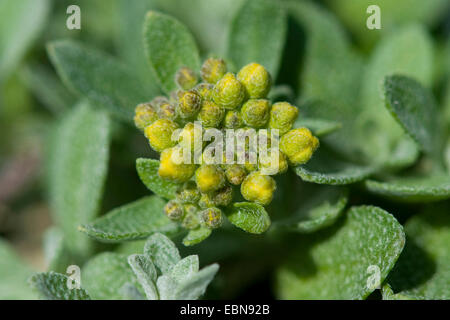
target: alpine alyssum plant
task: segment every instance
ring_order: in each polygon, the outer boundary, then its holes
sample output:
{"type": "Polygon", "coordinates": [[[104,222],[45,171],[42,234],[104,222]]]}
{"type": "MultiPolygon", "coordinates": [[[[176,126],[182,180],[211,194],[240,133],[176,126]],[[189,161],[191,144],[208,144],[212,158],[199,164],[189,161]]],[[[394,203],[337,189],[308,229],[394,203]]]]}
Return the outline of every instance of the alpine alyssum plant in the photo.
{"type": "Polygon", "coordinates": [[[271,202],[276,188],[276,183],[271,175],[284,174],[290,165],[297,166],[307,163],[319,145],[318,139],[305,127],[291,129],[298,116],[298,108],[287,102],[279,102],[272,104],[267,98],[272,82],[270,73],[261,65],[255,62],[245,65],[236,75],[228,71],[226,63],[223,59],[210,58],[205,61],[198,72],[184,66],[175,73],[174,81],[177,87],[168,97],[162,96],[155,97],[152,101],[138,105],[135,110],[134,122],[137,128],[142,130],[150,145],[155,151],[160,152],[160,160],[157,175],[164,180],[177,184],[176,197],[166,204],[164,211],[169,219],[181,223],[182,227],[192,231],[185,239],[185,245],[195,244],[206,238],[215,229],[222,225],[227,207],[232,206],[238,196],[237,191],[245,199],[261,210],[271,202]],[[243,134],[249,130],[254,129],[254,137],[260,138],[259,133],[264,132],[265,141],[261,139],[255,154],[254,162],[250,158],[250,143],[246,143],[243,150],[245,162],[238,164],[235,157],[228,165],[227,160],[226,144],[221,146],[224,159],[211,163],[205,161],[207,144],[202,140],[204,128],[222,130],[232,129],[243,134]],[[268,148],[274,143],[268,133],[275,129],[280,134],[278,159],[273,159],[271,155],[260,153],[262,143],[268,148]],[[185,151],[189,152],[187,162],[182,158],[185,151]],[[197,154],[203,161],[193,161],[197,154]],[[199,235],[196,240],[192,235],[199,235]],[[197,127],[194,123],[201,124],[197,127]]]}

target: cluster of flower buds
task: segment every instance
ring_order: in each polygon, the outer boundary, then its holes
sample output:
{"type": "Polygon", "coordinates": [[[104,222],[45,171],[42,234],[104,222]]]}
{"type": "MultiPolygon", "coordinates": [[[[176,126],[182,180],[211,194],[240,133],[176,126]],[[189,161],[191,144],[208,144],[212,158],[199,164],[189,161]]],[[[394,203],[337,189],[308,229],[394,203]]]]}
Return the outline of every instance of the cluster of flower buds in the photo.
{"type": "Polygon", "coordinates": [[[228,71],[223,59],[208,58],[200,69],[200,77],[191,69],[183,67],[177,72],[175,79],[178,89],[171,93],[169,97],[157,97],[148,103],[141,104],[136,107],[134,120],[137,127],[142,130],[154,150],[161,153],[158,173],[161,178],[181,184],[175,200],[169,201],[164,211],[171,220],[180,221],[185,228],[194,229],[200,226],[211,228],[218,228],[223,220],[222,209],[233,203],[233,195],[239,190],[244,199],[266,206],[272,201],[276,185],[272,175],[286,172],[289,165],[296,166],[307,162],[319,145],[318,139],[306,128],[291,129],[298,115],[298,108],[287,102],[278,102],[273,104],[266,98],[271,88],[271,75],[261,64],[251,63],[243,67],[236,75],[228,71]],[[279,138],[275,171],[272,164],[273,157],[257,152],[255,161],[250,161],[250,150],[246,144],[244,148],[246,162],[230,162],[224,160],[220,163],[211,163],[203,161],[206,157],[206,145],[202,136],[204,129],[213,129],[223,132],[233,129],[242,131],[251,130],[256,133],[265,132],[267,145],[274,143],[266,133],[276,131],[279,138]],[[186,149],[191,150],[188,161],[182,161],[186,149]],[[174,140],[174,131],[179,132],[174,140]],[[194,123],[201,123],[200,129],[194,123]]]}

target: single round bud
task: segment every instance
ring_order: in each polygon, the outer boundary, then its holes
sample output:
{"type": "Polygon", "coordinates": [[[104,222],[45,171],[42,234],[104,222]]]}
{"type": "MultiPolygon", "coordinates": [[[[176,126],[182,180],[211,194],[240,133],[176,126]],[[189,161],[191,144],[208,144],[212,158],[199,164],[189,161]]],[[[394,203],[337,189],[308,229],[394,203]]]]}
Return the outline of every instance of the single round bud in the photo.
{"type": "Polygon", "coordinates": [[[232,129],[236,129],[242,127],[243,123],[240,111],[234,110],[228,110],[226,114],[224,120],[224,127],[227,128],[232,129]]]}
{"type": "Polygon", "coordinates": [[[178,139],[179,145],[184,148],[189,148],[192,154],[194,152],[196,147],[200,149],[199,151],[200,153],[204,143],[202,140],[202,126],[197,126],[193,123],[189,121],[184,127],[179,134],[178,139]]]}
{"type": "Polygon", "coordinates": [[[298,110],[299,109],[287,102],[279,102],[274,104],[273,103],[270,113],[269,128],[274,129],[278,129],[280,137],[290,130],[298,115],[298,110]]]}
{"type": "Polygon", "coordinates": [[[263,99],[249,99],[243,106],[241,112],[242,118],[244,123],[249,126],[255,128],[260,128],[265,127],[269,119],[270,109],[270,101],[263,99]]]}
{"type": "Polygon", "coordinates": [[[176,201],[175,200],[171,200],[164,206],[164,211],[167,216],[170,220],[176,221],[181,220],[184,214],[184,210],[182,205],[176,201]]]}
{"type": "Polygon", "coordinates": [[[236,79],[235,75],[231,73],[227,73],[224,77],[217,82],[214,88],[213,95],[213,99],[217,104],[221,105],[226,109],[235,109],[241,105],[245,98],[245,90],[242,84],[236,79]]]}
{"type": "Polygon", "coordinates": [[[205,193],[215,191],[223,187],[225,183],[225,174],[223,170],[218,166],[209,164],[204,164],[199,167],[195,172],[195,177],[197,185],[201,192],[205,193]]]}
{"type": "Polygon", "coordinates": [[[225,170],[226,177],[228,181],[229,182],[234,185],[240,185],[246,177],[247,173],[246,169],[242,165],[236,164],[231,164],[230,166],[229,164],[225,170]]]}
{"type": "Polygon", "coordinates": [[[200,220],[198,208],[194,205],[188,204],[184,206],[185,214],[185,215],[182,222],[182,227],[183,227],[190,230],[197,228],[200,224],[200,220]]]}
{"type": "Polygon", "coordinates": [[[225,112],[224,108],[222,106],[215,103],[211,101],[203,101],[202,106],[202,107],[198,116],[198,119],[201,123],[203,127],[208,127],[215,128],[219,126],[223,119],[225,112]]]}
{"type": "Polygon", "coordinates": [[[176,117],[176,109],[174,105],[170,103],[166,102],[163,102],[160,106],[158,112],[158,114],[159,118],[163,119],[167,119],[174,120],[176,117]]]}
{"type": "Polygon", "coordinates": [[[210,194],[212,201],[216,206],[228,206],[232,201],[233,195],[233,191],[232,186],[228,185],[210,194]]]}
{"type": "Polygon", "coordinates": [[[263,155],[259,155],[258,163],[258,167],[261,172],[268,175],[274,175],[284,173],[286,172],[288,168],[288,164],[286,156],[280,151],[278,149],[278,162],[277,160],[272,158],[272,154],[270,152],[266,155],[262,156],[263,155]]]}
{"type": "Polygon", "coordinates": [[[179,87],[184,90],[189,90],[191,89],[197,84],[198,80],[196,75],[193,70],[187,67],[181,67],[177,72],[175,75],[175,81],[178,86],[179,87]]]}
{"type": "Polygon", "coordinates": [[[221,59],[209,58],[203,64],[201,68],[201,76],[203,80],[209,83],[214,84],[218,81],[225,75],[227,71],[227,67],[225,61],[221,59]]]}
{"type": "Polygon", "coordinates": [[[184,184],[182,188],[177,192],[176,197],[178,201],[185,204],[188,203],[197,203],[200,199],[201,194],[196,185],[194,181],[189,181],[184,184]]]}
{"type": "Polygon", "coordinates": [[[160,158],[160,165],[158,171],[159,176],[164,179],[174,182],[180,183],[188,181],[194,174],[196,167],[196,165],[192,163],[187,164],[182,162],[182,149],[178,147],[174,147],[172,148],[166,149],[161,153],[160,158]],[[176,161],[173,160],[176,159],[176,161]]]}
{"type": "Polygon", "coordinates": [[[184,119],[192,118],[198,113],[202,106],[202,100],[199,94],[193,90],[188,91],[180,91],[178,94],[178,98],[177,111],[179,116],[184,119]]]}
{"type": "Polygon", "coordinates": [[[214,85],[209,83],[205,83],[203,82],[199,84],[193,89],[201,96],[201,98],[204,100],[211,100],[214,87],[214,85]]]}
{"type": "Polygon", "coordinates": [[[157,113],[153,107],[150,103],[144,103],[138,105],[135,110],[134,122],[137,128],[141,130],[143,130],[157,120],[158,120],[158,116],[157,113]]]}
{"type": "Polygon", "coordinates": [[[275,181],[272,177],[267,175],[263,175],[259,172],[253,172],[247,176],[241,185],[241,193],[244,198],[249,201],[255,202],[265,206],[269,204],[272,200],[276,185],[275,181]]]}
{"type": "Polygon", "coordinates": [[[160,152],[168,148],[173,147],[176,143],[176,141],[172,141],[172,135],[174,131],[178,128],[177,124],[171,120],[167,119],[160,119],[145,128],[145,135],[149,141],[150,145],[155,151],[160,152]]]}
{"type": "Polygon", "coordinates": [[[306,128],[299,128],[291,130],[281,137],[280,142],[280,150],[287,156],[290,163],[295,166],[303,164],[309,161],[315,151],[319,145],[319,140],[313,136],[310,130],[306,128]]]}
{"type": "Polygon", "coordinates": [[[270,91],[271,83],[271,77],[269,73],[262,65],[255,63],[250,63],[242,68],[237,75],[237,79],[242,83],[246,90],[247,94],[249,98],[265,98],[270,91]]]}
{"type": "Polygon", "coordinates": [[[216,206],[215,205],[215,204],[210,194],[211,193],[201,193],[200,199],[198,202],[199,207],[203,209],[216,206]]]}
{"type": "Polygon", "coordinates": [[[152,106],[154,106],[157,112],[158,109],[159,111],[160,106],[165,103],[169,103],[169,100],[164,96],[157,96],[150,102],[152,106]]]}
{"type": "Polygon", "coordinates": [[[203,210],[200,212],[200,216],[204,224],[209,228],[214,229],[220,227],[222,224],[222,211],[219,209],[215,207],[211,207],[203,210]]]}

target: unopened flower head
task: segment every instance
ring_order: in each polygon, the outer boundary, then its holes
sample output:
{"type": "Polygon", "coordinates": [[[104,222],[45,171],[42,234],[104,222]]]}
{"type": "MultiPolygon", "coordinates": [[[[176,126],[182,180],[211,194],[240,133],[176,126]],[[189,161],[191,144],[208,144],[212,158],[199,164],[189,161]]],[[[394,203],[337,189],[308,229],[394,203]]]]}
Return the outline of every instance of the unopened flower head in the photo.
{"type": "Polygon", "coordinates": [[[201,68],[201,76],[203,80],[209,83],[214,84],[218,81],[225,75],[227,71],[227,67],[225,61],[222,59],[208,58],[203,64],[201,68]]]}
{"type": "Polygon", "coordinates": [[[245,98],[245,89],[241,83],[236,79],[235,75],[231,73],[228,73],[216,83],[213,93],[213,98],[216,103],[222,106],[226,109],[233,109],[237,108],[241,105],[245,98]]]}
{"type": "Polygon", "coordinates": [[[272,200],[276,187],[275,181],[272,177],[268,175],[264,175],[257,171],[251,173],[246,177],[241,186],[241,192],[243,196],[246,200],[251,201],[258,203],[262,205],[268,205],[272,200]]]}
{"type": "Polygon", "coordinates": [[[242,68],[239,72],[237,76],[238,80],[244,85],[247,94],[249,98],[259,99],[260,98],[265,98],[269,92],[271,87],[271,78],[269,73],[262,65],[255,63],[250,63],[242,68]]]}
{"type": "Polygon", "coordinates": [[[178,96],[177,113],[181,118],[186,119],[192,118],[198,113],[202,106],[202,100],[199,94],[194,90],[188,91],[182,91],[178,92],[178,96]]]}
{"type": "Polygon", "coordinates": [[[149,103],[144,103],[138,105],[135,110],[134,122],[137,128],[141,130],[143,130],[157,120],[158,120],[158,115],[153,106],[149,103]]]}
{"type": "Polygon", "coordinates": [[[306,128],[300,128],[291,130],[280,138],[280,149],[288,158],[290,163],[294,165],[300,165],[308,162],[319,145],[319,140],[313,136],[310,130],[306,128]]]}
{"type": "Polygon", "coordinates": [[[298,115],[298,109],[287,102],[279,102],[274,104],[273,104],[270,111],[270,115],[269,128],[274,129],[278,129],[282,135],[288,132],[291,128],[298,115]]]}
{"type": "Polygon", "coordinates": [[[196,75],[194,71],[191,69],[187,67],[181,67],[178,71],[175,76],[175,81],[179,88],[185,90],[189,90],[191,89],[197,84],[198,80],[196,75]]]}
{"type": "Polygon", "coordinates": [[[179,127],[176,123],[169,119],[163,119],[165,118],[157,120],[150,125],[145,128],[145,135],[149,141],[150,145],[155,151],[160,152],[175,145],[174,141],[172,141],[172,133],[179,127]]]}

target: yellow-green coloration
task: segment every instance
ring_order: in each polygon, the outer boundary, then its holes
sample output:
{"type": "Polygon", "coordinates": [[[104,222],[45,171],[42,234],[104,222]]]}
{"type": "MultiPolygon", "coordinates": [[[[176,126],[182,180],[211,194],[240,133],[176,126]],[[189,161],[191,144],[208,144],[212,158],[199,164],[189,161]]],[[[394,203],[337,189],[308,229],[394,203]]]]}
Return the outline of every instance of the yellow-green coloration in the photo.
{"type": "Polygon", "coordinates": [[[176,197],[180,202],[185,204],[188,203],[197,203],[200,199],[201,194],[196,185],[194,181],[187,181],[183,186],[177,193],[176,197]]]}
{"type": "Polygon", "coordinates": [[[175,75],[175,81],[178,86],[182,89],[185,90],[189,90],[191,89],[197,84],[198,80],[196,75],[193,70],[187,67],[181,67],[177,72],[175,75]]]}
{"type": "Polygon", "coordinates": [[[201,76],[203,80],[209,83],[214,84],[218,81],[225,75],[227,71],[227,67],[225,61],[221,59],[209,58],[203,64],[201,68],[201,76]]]}
{"type": "Polygon", "coordinates": [[[184,214],[184,210],[182,205],[176,201],[175,200],[171,200],[165,205],[164,210],[165,213],[170,220],[176,221],[181,220],[184,214]]]}
{"type": "Polygon", "coordinates": [[[195,172],[195,178],[197,185],[201,192],[206,193],[215,191],[223,187],[225,183],[225,174],[223,170],[218,166],[209,164],[204,164],[199,167],[195,172]]]}
{"type": "Polygon", "coordinates": [[[269,92],[271,87],[271,77],[269,73],[262,65],[255,63],[250,63],[242,68],[238,73],[237,78],[243,85],[249,98],[265,98],[269,92]]]}
{"type": "Polygon", "coordinates": [[[299,109],[287,102],[280,102],[273,104],[270,112],[269,129],[279,129],[279,135],[281,136],[288,132],[291,128],[298,115],[298,110],[299,109]]]}
{"type": "Polygon", "coordinates": [[[207,227],[212,229],[220,227],[222,223],[222,211],[219,209],[215,207],[211,207],[201,211],[200,216],[203,222],[207,227]]]}
{"type": "Polygon", "coordinates": [[[226,206],[230,204],[232,200],[233,196],[233,191],[232,186],[228,185],[210,195],[211,198],[213,203],[217,206],[226,206]]]}
{"type": "Polygon", "coordinates": [[[177,112],[180,117],[184,119],[191,118],[195,116],[198,113],[202,106],[202,100],[199,94],[193,90],[188,91],[181,91],[178,93],[178,97],[177,112]]]}
{"type": "Polygon", "coordinates": [[[224,120],[224,127],[230,129],[236,129],[242,127],[243,123],[240,111],[236,110],[230,110],[226,112],[224,120]]]}
{"type": "Polygon", "coordinates": [[[213,94],[213,98],[216,103],[223,106],[226,109],[235,109],[241,105],[245,98],[245,89],[241,83],[236,79],[235,75],[231,73],[227,73],[224,77],[217,82],[214,88],[213,94]]]}
{"type": "Polygon", "coordinates": [[[187,123],[181,131],[178,136],[178,141],[180,146],[183,147],[188,148],[192,151],[190,152],[193,153],[195,149],[196,145],[195,143],[197,142],[198,147],[201,148],[203,144],[202,139],[202,130],[201,126],[195,126],[194,123],[189,122],[191,123],[187,123]]]}
{"type": "Polygon", "coordinates": [[[247,173],[246,169],[241,165],[237,164],[231,164],[233,165],[228,165],[225,170],[226,177],[229,183],[233,184],[234,185],[240,185],[246,177],[247,173]]]}
{"type": "Polygon", "coordinates": [[[241,112],[242,118],[244,123],[249,126],[255,128],[260,128],[265,127],[269,119],[270,109],[270,102],[265,99],[249,99],[243,106],[241,112]]]}
{"type": "Polygon", "coordinates": [[[187,229],[191,230],[196,228],[200,225],[200,221],[198,209],[195,205],[189,204],[188,204],[184,206],[185,215],[182,222],[182,226],[187,229]]]}
{"type": "Polygon", "coordinates": [[[137,128],[141,130],[143,130],[157,120],[158,120],[158,116],[156,111],[154,109],[150,103],[144,103],[138,105],[135,110],[134,122],[137,128]]]}
{"type": "Polygon", "coordinates": [[[182,149],[178,147],[175,147],[164,150],[161,154],[160,159],[160,165],[158,171],[159,176],[164,179],[171,181],[180,183],[188,181],[194,174],[196,168],[195,164],[187,164],[183,163],[182,158],[182,149]],[[178,161],[174,161],[175,158],[178,161]]]}
{"type": "Polygon", "coordinates": [[[154,106],[156,110],[159,110],[160,106],[165,103],[169,103],[169,100],[164,96],[157,96],[150,102],[152,106],[154,106]]]}
{"type": "Polygon", "coordinates": [[[202,99],[207,100],[211,100],[214,87],[215,86],[209,83],[199,83],[194,89],[201,97],[202,99]]]}
{"type": "Polygon", "coordinates": [[[209,193],[202,193],[199,201],[198,202],[199,207],[203,209],[215,206],[215,204],[212,198],[209,193]]]}
{"type": "Polygon", "coordinates": [[[310,130],[306,128],[300,128],[291,130],[280,138],[280,149],[288,158],[289,162],[293,165],[299,165],[304,164],[309,161],[315,151],[319,145],[319,140],[313,136],[310,130]]]}
{"type": "Polygon", "coordinates": [[[265,174],[273,175],[285,173],[287,171],[288,167],[288,162],[286,157],[283,153],[279,151],[278,154],[278,162],[273,160],[271,155],[270,153],[264,156],[260,155],[258,161],[258,167],[260,171],[263,170],[265,174]]]}
{"type": "Polygon", "coordinates": [[[218,127],[222,121],[225,114],[225,111],[223,107],[211,101],[203,101],[201,109],[197,119],[201,122],[202,126],[210,128],[218,127]]]}
{"type": "Polygon", "coordinates": [[[167,119],[160,119],[145,128],[145,135],[149,141],[150,145],[155,151],[160,152],[168,148],[173,147],[176,143],[176,141],[172,141],[172,135],[174,131],[178,128],[177,124],[171,120],[167,119]]]}
{"type": "Polygon", "coordinates": [[[249,201],[255,202],[264,206],[270,204],[271,200],[272,202],[274,192],[276,188],[276,184],[274,179],[270,176],[264,175],[257,171],[258,172],[253,172],[246,177],[241,186],[241,193],[244,198],[249,201]]]}
{"type": "Polygon", "coordinates": [[[172,104],[168,102],[165,102],[161,104],[159,108],[158,113],[159,118],[172,120],[176,118],[176,109],[173,104],[172,104]]]}

